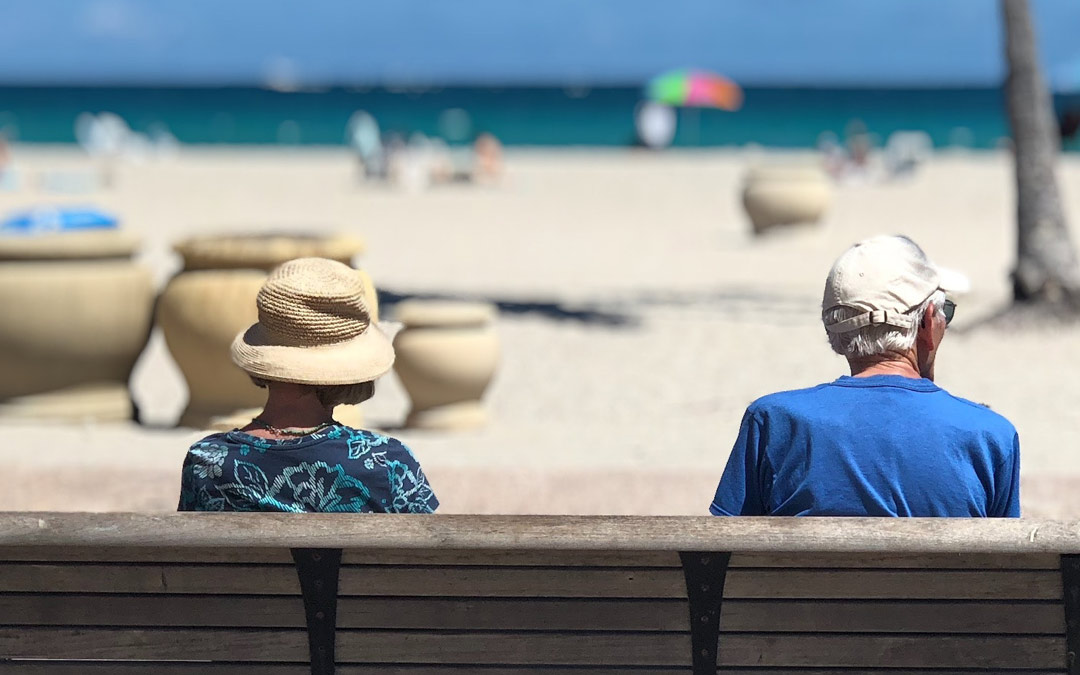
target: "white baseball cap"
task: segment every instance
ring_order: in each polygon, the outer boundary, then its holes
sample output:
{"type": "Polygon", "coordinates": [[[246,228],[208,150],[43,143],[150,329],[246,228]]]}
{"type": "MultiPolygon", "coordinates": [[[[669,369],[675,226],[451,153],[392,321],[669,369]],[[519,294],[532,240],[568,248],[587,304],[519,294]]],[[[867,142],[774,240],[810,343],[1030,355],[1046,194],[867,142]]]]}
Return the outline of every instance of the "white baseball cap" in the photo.
{"type": "Polygon", "coordinates": [[[912,328],[916,319],[909,314],[939,289],[950,295],[967,292],[971,285],[963,274],[937,266],[930,261],[920,247],[906,236],[876,236],[855,244],[837,259],[827,277],[822,305],[823,313],[838,307],[849,307],[864,311],[860,314],[842,321],[824,324],[829,333],[842,333],[873,325],[887,325],[904,329],[912,328]]]}

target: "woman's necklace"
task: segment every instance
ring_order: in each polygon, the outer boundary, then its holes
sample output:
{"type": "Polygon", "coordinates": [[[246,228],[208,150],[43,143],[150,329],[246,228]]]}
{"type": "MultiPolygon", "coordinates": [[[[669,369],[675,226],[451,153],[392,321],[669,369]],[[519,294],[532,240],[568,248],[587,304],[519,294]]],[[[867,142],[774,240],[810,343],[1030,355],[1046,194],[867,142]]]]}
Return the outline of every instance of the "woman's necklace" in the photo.
{"type": "Polygon", "coordinates": [[[275,434],[286,436],[292,436],[296,437],[309,435],[317,432],[325,428],[337,423],[332,419],[310,428],[279,428],[270,424],[258,417],[253,417],[252,422],[275,434]]]}

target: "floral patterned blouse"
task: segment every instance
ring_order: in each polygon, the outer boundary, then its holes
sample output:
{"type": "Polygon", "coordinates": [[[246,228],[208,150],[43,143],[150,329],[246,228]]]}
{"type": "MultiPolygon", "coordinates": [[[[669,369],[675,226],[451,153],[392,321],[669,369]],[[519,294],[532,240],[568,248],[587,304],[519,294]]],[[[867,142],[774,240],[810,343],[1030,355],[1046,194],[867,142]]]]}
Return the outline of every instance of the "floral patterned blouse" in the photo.
{"type": "Polygon", "coordinates": [[[370,512],[403,513],[432,513],[438,506],[438,502],[418,462],[409,449],[397,439],[341,425],[333,425],[316,433],[289,440],[270,440],[237,431],[210,435],[191,446],[183,464],[179,511],[370,512]]]}

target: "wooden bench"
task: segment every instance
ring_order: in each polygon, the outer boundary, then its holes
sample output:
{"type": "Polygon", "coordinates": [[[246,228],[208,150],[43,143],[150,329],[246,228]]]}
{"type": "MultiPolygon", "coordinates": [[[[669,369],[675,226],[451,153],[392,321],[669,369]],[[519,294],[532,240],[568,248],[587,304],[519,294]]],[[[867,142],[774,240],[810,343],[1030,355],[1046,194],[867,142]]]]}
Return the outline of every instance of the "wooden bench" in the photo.
{"type": "Polygon", "coordinates": [[[597,675],[814,674],[940,675],[978,672],[1043,674],[1080,672],[1080,524],[1005,520],[778,519],[755,518],[403,516],[232,514],[0,514],[0,674],[57,675],[328,674],[355,675],[597,675]]]}

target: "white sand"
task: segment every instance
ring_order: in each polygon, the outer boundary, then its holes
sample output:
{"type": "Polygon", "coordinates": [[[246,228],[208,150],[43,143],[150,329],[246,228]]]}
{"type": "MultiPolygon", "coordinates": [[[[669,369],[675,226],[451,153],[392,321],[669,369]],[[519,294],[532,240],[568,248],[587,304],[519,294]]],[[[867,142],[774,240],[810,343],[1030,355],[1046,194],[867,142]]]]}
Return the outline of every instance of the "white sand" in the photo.
{"type": "MultiPolygon", "coordinates": [[[[1074,361],[1076,329],[963,330],[1007,303],[1014,236],[1011,167],[1006,154],[942,154],[908,183],[838,186],[825,223],[758,239],[751,237],[739,200],[740,177],[751,158],[734,152],[648,154],[631,152],[521,151],[508,155],[506,180],[499,187],[449,186],[418,194],[354,182],[354,166],[344,151],[187,150],[177,159],[121,166],[115,189],[79,195],[49,195],[29,185],[19,192],[0,193],[0,212],[51,202],[94,203],[112,209],[145,238],[145,258],[163,283],[180,265],[167,246],[179,237],[208,232],[286,230],[356,232],[370,243],[361,261],[381,288],[400,294],[438,293],[516,303],[548,303],[565,312],[592,311],[623,318],[623,325],[557,318],[538,312],[504,312],[498,322],[504,348],[501,368],[489,394],[492,423],[482,431],[460,435],[394,431],[417,451],[448,511],[526,512],[703,513],[748,401],[772,391],[812,385],[844,373],[844,362],[830,353],[818,320],[821,286],[832,259],[853,241],[877,233],[909,233],[938,261],[966,272],[973,283],[939,359],[938,382],[958,395],[989,404],[1017,424],[1023,444],[1024,502],[1028,514],[1067,516],[1080,504],[1080,416],[1073,414],[1080,392],[1074,361]]],[[[10,425],[0,431],[0,508],[99,509],[174,508],[180,460],[194,433],[123,425],[49,430],[10,425]]],[[[184,404],[183,380],[156,336],[133,375],[134,392],[149,420],[164,426],[175,420],[184,404]]],[[[90,162],[67,150],[15,148],[24,185],[45,171],[87,171],[90,162]]],[[[366,408],[373,426],[393,427],[403,420],[408,401],[391,375],[366,408]]],[[[1067,157],[1060,173],[1069,214],[1080,217],[1080,163],[1067,157]]]]}

